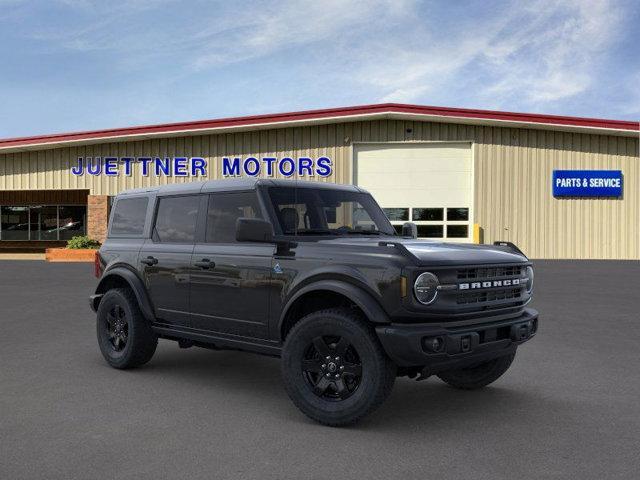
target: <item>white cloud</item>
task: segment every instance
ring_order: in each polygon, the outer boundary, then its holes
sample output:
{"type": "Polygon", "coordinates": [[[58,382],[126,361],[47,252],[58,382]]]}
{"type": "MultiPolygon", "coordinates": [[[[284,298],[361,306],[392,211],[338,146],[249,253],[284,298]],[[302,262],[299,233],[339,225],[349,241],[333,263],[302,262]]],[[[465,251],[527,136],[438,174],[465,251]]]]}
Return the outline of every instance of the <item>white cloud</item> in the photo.
{"type": "Polygon", "coordinates": [[[361,65],[361,77],[369,84],[382,92],[380,99],[384,101],[416,101],[428,94],[436,94],[442,89],[451,89],[458,85],[472,85],[475,91],[470,94],[496,106],[527,103],[533,107],[568,98],[584,92],[591,86],[602,56],[614,41],[623,16],[622,9],[607,0],[555,2],[542,0],[529,3],[525,9],[511,7],[501,11],[499,15],[480,19],[461,20],[455,35],[441,39],[435,45],[429,41],[437,34],[437,25],[428,25],[429,30],[420,31],[415,43],[419,48],[409,48],[397,41],[384,45],[379,52],[386,61],[377,64],[367,63],[361,65]]]}
{"type": "Polygon", "coordinates": [[[325,0],[320,2],[312,0],[289,0],[262,4],[260,9],[252,8],[249,13],[233,12],[233,19],[229,22],[236,27],[232,30],[220,31],[217,27],[210,31],[201,32],[197,37],[203,40],[206,52],[196,56],[192,64],[200,69],[223,64],[235,63],[265,56],[280,50],[322,42],[332,45],[339,43],[341,36],[353,38],[353,32],[370,33],[369,27],[378,23],[382,17],[391,20],[405,14],[413,2],[388,0],[325,0]]]}
{"type": "MultiPolygon", "coordinates": [[[[24,29],[22,34],[41,41],[42,50],[105,55],[114,67],[132,74],[149,68],[164,69],[157,82],[168,84],[184,78],[209,78],[231,67],[243,67],[248,76],[265,76],[254,65],[272,57],[284,74],[306,75],[301,91],[331,98],[364,98],[369,101],[445,104],[548,111],[559,102],[587,95],[602,78],[598,78],[624,23],[626,5],[613,0],[532,0],[528,2],[445,3],[411,0],[358,0],[202,1],[189,3],[166,0],[103,1],[93,0],[59,0],[65,14],[74,15],[67,29],[56,22],[44,22],[36,28],[24,29]]],[[[265,88],[253,100],[260,103],[272,93],[265,88]]]]}
{"type": "Polygon", "coordinates": [[[538,3],[539,10],[528,18],[516,20],[509,30],[500,34],[500,38],[489,43],[489,48],[485,56],[488,61],[485,65],[495,80],[486,90],[486,95],[499,96],[506,102],[511,101],[516,96],[523,96],[535,104],[551,102],[573,96],[588,90],[599,66],[599,57],[615,39],[617,28],[622,18],[621,10],[607,0],[573,1],[560,4],[543,1],[538,3]]]}

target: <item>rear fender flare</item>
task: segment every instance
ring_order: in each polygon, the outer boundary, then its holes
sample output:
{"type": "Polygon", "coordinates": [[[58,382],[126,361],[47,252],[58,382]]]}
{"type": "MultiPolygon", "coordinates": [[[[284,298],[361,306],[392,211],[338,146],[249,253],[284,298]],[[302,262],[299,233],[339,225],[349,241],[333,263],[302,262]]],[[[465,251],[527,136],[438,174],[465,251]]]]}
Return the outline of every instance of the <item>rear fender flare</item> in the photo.
{"type": "Polygon", "coordinates": [[[151,322],[155,321],[154,311],[143,283],[139,276],[127,268],[121,267],[116,267],[105,272],[96,289],[96,294],[104,294],[107,290],[106,285],[116,277],[118,277],[127,283],[136,297],[139,306],[145,318],[151,322]]]}

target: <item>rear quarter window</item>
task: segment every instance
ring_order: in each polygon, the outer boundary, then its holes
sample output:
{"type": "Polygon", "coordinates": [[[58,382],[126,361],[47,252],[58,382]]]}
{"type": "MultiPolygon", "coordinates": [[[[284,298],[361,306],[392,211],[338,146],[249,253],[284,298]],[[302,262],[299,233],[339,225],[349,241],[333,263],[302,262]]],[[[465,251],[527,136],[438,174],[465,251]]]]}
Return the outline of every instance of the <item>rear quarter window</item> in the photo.
{"type": "Polygon", "coordinates": [[[195,239],[196,225],[199,205],[201,196],[197,195],[190,195],[188,196],[164,197],[159,200],[154,232],[154,239],[159,242],[166,243],[193,243],[195,239]]]}
{"type": "Polygon", "coordinates": [[[113,214],[110,235],[121,236],[139,236],[143,234],[148,203],[148,197],[139,197],[135,198],[131,198],[117,199],[113,214]]]}

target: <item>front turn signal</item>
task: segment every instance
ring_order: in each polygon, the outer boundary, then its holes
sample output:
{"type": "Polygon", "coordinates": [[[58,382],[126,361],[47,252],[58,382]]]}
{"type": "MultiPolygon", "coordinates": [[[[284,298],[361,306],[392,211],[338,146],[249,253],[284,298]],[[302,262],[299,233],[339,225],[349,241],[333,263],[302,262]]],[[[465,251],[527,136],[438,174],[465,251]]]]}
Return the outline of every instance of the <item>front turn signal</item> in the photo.
{"type": "Polygon", "coordinates": [[[404,298],[407,296],[407,278],[403,276],[401,276],[401,283],[400,287],[401,291],[401,297],[404,298]]]}

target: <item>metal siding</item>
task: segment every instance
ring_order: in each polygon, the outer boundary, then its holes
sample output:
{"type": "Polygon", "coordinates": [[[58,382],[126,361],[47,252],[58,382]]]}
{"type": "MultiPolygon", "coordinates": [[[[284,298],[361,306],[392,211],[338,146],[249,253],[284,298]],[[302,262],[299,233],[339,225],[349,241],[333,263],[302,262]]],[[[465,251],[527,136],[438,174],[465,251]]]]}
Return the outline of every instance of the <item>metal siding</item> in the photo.
{"type": "Polygon", "coordinates": [[[220,178],[223,156],[291,156],[330,157],[334,163],[334,175],[328,179],[314,178],[321,181],[348,183],[353,181],[352,142],[439,141],[473,141],[474,175],[474,221],[482,226],[484,243],[506,239],[518,244],[531,258],[640,259],[640,163],[637,138],[537,130],[398,120],[377,121],[333,123],[303,127],[270,129],[224,134],[162,138],[132,142],[120,142],[5,154],[0,155],[0,190],[88,189],[91,194],[115,194],[124,189],[185,181],[190,178],[143,177],[137,173],[130,177],[70,176],[69,169],[79,156],[149,156],[154,157],[201,156],[208,160],[208,179],[220,178]],[[552,169],[621,169],[624,174],[624,199],[554,199],[551,190],[552,169]]]}

